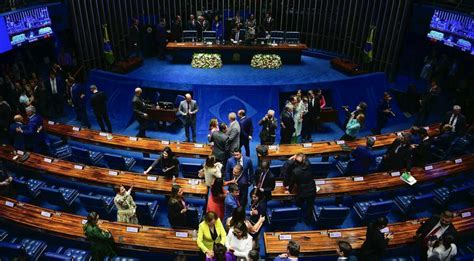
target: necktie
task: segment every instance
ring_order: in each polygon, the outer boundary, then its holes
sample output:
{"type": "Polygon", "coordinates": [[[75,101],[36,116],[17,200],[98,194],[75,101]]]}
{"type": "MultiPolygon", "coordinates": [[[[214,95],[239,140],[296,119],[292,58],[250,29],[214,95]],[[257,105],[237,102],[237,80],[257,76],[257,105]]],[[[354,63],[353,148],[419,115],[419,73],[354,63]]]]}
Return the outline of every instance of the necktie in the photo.
{"type": "Polygon", "coordinates": [[[191,117],[190,112],[190,102],[188,102],[187,105],[187,113],[188,117],[191,117]]]}
{"type": "Polygon", "coordinates": [[[424,239],[423,241],[423,245],[426,246],[427,246],[428,243],[431,237],[435,235],[441,228],[441,226],[439,226],[433,230],[429,233],[427,235],[424,239]]]}
{"type": "Polygon", "coordinates": [[[57,92],[56,79],[51,79],[50,82],[51,80],[51,84],[52,92],[53,94],[57,94],[57,92]]]}
{"type": "Polygon", "coordinates": [[[266,176],[268,172],[268,170],[264,173],[262,173],[262,176],[261,174],[258,186],[259,190],[262,186],[263,184],[263,180],[264,181],[266,176]]]}
{"type": "Polygon", "coordinates": [[[238,207],[240,207],[240,203],[239,199],[234,197],[235,202],[236,200],[237,206],[238,207]]]}

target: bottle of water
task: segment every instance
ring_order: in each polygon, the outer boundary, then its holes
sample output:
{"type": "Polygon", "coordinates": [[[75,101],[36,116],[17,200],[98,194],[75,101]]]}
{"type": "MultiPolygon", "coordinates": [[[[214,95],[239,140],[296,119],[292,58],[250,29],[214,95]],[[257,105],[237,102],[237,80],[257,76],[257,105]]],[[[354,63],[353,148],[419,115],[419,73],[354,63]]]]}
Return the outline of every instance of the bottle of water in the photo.
{"type": "Polygon", "coordinates": [[[195,230],[193,230],[191,236],[192,236],[192,240],[195,241],[197,240],[197,231],[195,230]]]}
{"type": "Polygon", "coordinates": [[[172,184],[175,185],[176,185],[176,178],[173,174],[172,180],[172,184]]]}

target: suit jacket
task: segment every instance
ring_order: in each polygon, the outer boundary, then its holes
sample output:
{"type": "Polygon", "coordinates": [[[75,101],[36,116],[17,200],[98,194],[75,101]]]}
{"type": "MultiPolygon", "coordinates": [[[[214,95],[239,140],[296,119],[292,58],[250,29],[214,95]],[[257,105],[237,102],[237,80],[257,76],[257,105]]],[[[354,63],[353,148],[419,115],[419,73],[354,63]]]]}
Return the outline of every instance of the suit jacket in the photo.
{"type": "Polygon", "coordinates": [[[267,201],[271,199],[271,193],[275,188],[275,176],[269,169],[262,181],[260,180],[263,174],[264,174],[260,168],[255,171],[255,184],[257,187],[261,184],[259,183],[262,182],[261,187],[265,191],[263,191],[265,198],[267,201]]]}
{"type": "Polygon", "coordinates": [[[185,100],[181,102],[179,106],[178,113],[181,117],[184,123],[185,122],[195,122],[196,120],[196,113],[198,112],[199,108],[196,101],[195,100],[191,100],[189,103],[185,100]],[[185,115],[189,112],[188,111],[192,113],[192,114],[185,115]]]}
{"type": "Polygon", "coordinates": [[[92,94],[91,99],[90,97],[91,106],[93,109],[94,113],[99,114],[105,114],[107,111],[107,97],[104,92],[100,91],[96,92],[97,93],[92,94]]]}
{"type": "Polygon", "coordinates": [[[147,106],[146,105],[141,97],[135,95],[132,100],[133,112],[135,119],[139,121],[146,121],[146,116],[145,118],[146,110],[147,106]]]}
{"type": "Polygon", "coordinates": [[[240,205],[239,200],[239,198],[235,198],[231,193],[228,193],[225,199],[224,212],[224,220],[227,220],[230,216],[231,218],[233,210],[239,206],[240,205]]]}
{"type": "Polygon", "coordinates": [[[263,25],[263,26],[265,30],[265,31],[269,32],[273,31],[274,27],[274,20],[271,16],[268,20],[268,18],[264,18],[263,25]]]}
{"type": "Polygon", "coordinates": [[[73,103],[77,110],[78,109],[85,109],[86,107],[86,102],[85,97],[81,99],[81,95],[86,94],[82,85],[76,83],[76,84],[73,85],[71,91],[71,95],[73,103]]]}
{"type": "Polygon", "coordinates": [[[320,97],[315,97],[313,103],[311,99],[309,99],[308,104],[308,114],[314,119],[315,119],[319,116],[321,112],[320,101],[320,97]]]}
{"type": "Polygon", "coordinates": [[[281,124],[282,122],[285,126],[285,128],[281,127],[281,132],[284,132],[288,134],[293,134],[295,131],[295,126],[294,117],[286,110],[282,112],[281,117],[281,124]]]}
{"type": "Polygon", "coordinates": [[[188,21],[188,30],[197,30],[197,25],[198,23],[196,19],[194,21],[194,25],[192,20],[188,21]]]}
{"type": "Polygon", "coordinates": [[[174,21],[172,25],[171,31],[173,38],[173,40],[177,41],[181,41],[182,35],[182,30],[183,32],[182,25],[182,24],[183,23],[174,21]]]}
{"type": "Polygon", "coordinates": [[[18,128],[24,129],[24,125],[21,123],[14,122],[9,126],[9,130],[10,142],[13,146],[16,149],[20,150],[24,150],[25,148],[25,137],[23,133],[15,131],[18,128]]]}
{"type": "Polygon", "coordinates": [[[420,167],[424,167],[425,165],[431,161],[431,150],[432,140],[433,139],[430,138],[423,140],[412,150],[412,166],[420,167]]]}
{"type": "Polygon", "coordinates": [[[366,239],[361,248],[361,260],[368,261],[377,261],[382,260],[385,251],[388,245],[388,240],[384,239],[384,234],[375,228],[373,224],[369,224],[368,228],[367,226],[366,239]]]}
{"type": "Polygon", "coordinates": [[[390,146],[387,151],[385,157],[382,162],[382,170],[399,170],[410,166],[411,156],[411,149],[409,145],[401,144],[401,141],[397,138],[390,146]],[[397,152],[397,147],[399,148],[397,152]]]}
{"type": "Polygon", "coordinates": [[[137,27],[131,26],[129,30],[129,43],[131,47],[136,46],[138,46],[140,42],[140,38],[141,30],[140,26],[137,27]]]}
{"type": "Polygon", "coordinates": [[[392,114],[384,112],[386,110],[391,108],[390,103],[384,100],[382,100],[379,104],[377,108],[377,121],[379,122],[383,122],[387,121],[389,117],[392,114]]]}
{"type": "Polygon", "coordinates": [[[229,148],[231,153],[239,149],[240,149],[240,137],[241,129],[239,124],[238,121],[233,121],[229,126],[228,130],[226,134],[228,135],[230,144],[230,148],[229,148]]]}
{"type": "Polygon", "coordinates": [[[277,123],[277,121],[274,116],[272,119],[263,119],[259,121],[259,125],[262,126],[262,129],[259,136],[260,136],[261,141],[267,141],[271,140],[271,138],[275,139],[276,135],[277,123]]]}
{"type": "Polygon", "coordinates": [[[229,138],[225,133],[218,131],[214,131],[209,138],[209,141],[214,143],[212,153],[216,158],[218,160],[222,162],[222,163],[226,163],[227,159],[230,155],[229,151],[230,145],[229,138]]]}
{"type": "Polygon", "coordinates": [[[296,194],[295,197],[297,200],[301,198],[315,197],[316,193],[316,187],[313,176],[311,172],[310,164],[306,164],[302,166],[296,166],[293,171],[293,175],[291,176],[290,181],[289,187],[290,191],[296,190],[296,194]]]}
{"type": "MultiPolygon", "coordinates": [[[[466,129],[466,118],[464,115],[460,114],[457,116],[457,120],[456,123],[454,127],[454,131],[455,131],[457,135],[463,135],[466,129]]],[[[451,111],[447,113],[442,123],[441,128],[445,125],[448,124],[453,114],[453,112],[451,111]]]]}
{"type": "MultiPolygon", "coordinates": [[[[417,238],[417,244],[421,245],[423,241],[426,237],[433,229],[438,223],[440,220],[440,216],[434,215],[436,216],[433,216],[427,220],[420,226],[416,232],[417,238]]],[[[454,236],[455,239],[457,235],[457,231],[455,228],[451,223],[448,228],[443,234],[444,235],[450,235],[454,236]]]]}
{"type": "MultiPolygon", "coordinates": [[[[56,84],[57,94],[55,95],[64,95],[65,93],[65,86],[63,81],[62,78],[58,77],[56,77],[56,84]]],[[[52,87],[49,76],[45,81],[45,86],[47,91],[49,95],[53,95],[52,92],[52,87]]]]}
{"type": "Polygon", "coordinates": [[[354,160],[351,165],[350,170],[350,174],[367,174],[369,171],[370,167],[375,166],[376,160],[376,158],[372,150],[366,146],[358,146],[356,149],[351,152],[352,157],[354,160]]]}
{"type": "Polygon", "coordinates": [[[241,142],[245,141],[245,142],[249,140],[249,136],[253,136],[253,126],[252,119],[247,117],[243,117],[245,118],[240,119],[239,123],[240,127],[240,138],[241,142]]]}
{"type": "Polygon", "coordinates": [[[29,144],[34,148],[37,146],[44,145],[44,144],[46,140],[46,135],[43,128],[39,131],[38,131],[43,125],[43,120],[41,116],[37,114],[33,114],[29,119],[28,123],[24,126],[23,131],[23,132],[28,145],[29,144]]]}
{"type": "MultiPolygon", "coordinates": [[[[241,155],[243,163],[243,171],[242,176],[239,180],[238,182],[239,186],[244,185],[248,186],[252,181],[253,174],[254,174],[252,161],[249,157],[242,155],[241,155]]],[[[234,157],[230,157],[227,161],[225,173],[225,179],[226,181],[231,180],[233,179],[232,170],[237,163],[237,161],[234,157]]]]}
{"type": "Polygon", "coordinates": [[[224,245],[226,240],[226,233],[224,229],[223,225],[220,219],[217,219],[215,225],[215,229],[218,236],[217,236],[216,240],[212,240],[209,227],[205,221],[203,221],[199,224],[197,240],[197,244],[200,249],[204,253],[209,250],[213,250],[214,243],[219,243],[224,245]]]}

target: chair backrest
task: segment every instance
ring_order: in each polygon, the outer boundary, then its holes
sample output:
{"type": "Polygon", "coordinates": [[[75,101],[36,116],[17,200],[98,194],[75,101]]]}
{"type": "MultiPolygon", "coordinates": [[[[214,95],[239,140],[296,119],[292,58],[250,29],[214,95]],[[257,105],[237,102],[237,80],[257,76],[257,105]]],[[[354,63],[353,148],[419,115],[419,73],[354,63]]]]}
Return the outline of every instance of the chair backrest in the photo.
{"type": "Polygon", "coordinates": [[[26,180],[20,179],[16,177],[14,177],[13,180],[13,185],[18,193],[24,195],[30,195],[31,192],[28,185],[26,180]]]}
{"type": "Polygon", "coordinates": [[[202,215],[203,211],[202,207],[189,207],[186,213],[186,216],[189,223],[189,226],[193,228],[198,228],[200,222],[202,218],[202,215]]]}
{"type": "Polygon", "coordinates": [[[124,157],[120,155],[111,154],[109,153],[105,153],[104,156],[105,159],[109,168],[113,169],[126,170],[126,165],[124,157]]]}
{"type": "Polygon", "coordinates": [[[183,39],[190,39],[194,38],[196,41],[197,35],[197,31],[195,30],[183,30],[182,35],[183,39]]]}
{"type": "Polygon", "coordinates": [[[300,216],[301,208],[297,207],[286,207],[284,208],[275,208],[271,209],[271,215],[270,213],[272,223],[279,222],[292,221],[296,221],[300,219],[300,216]]]}
{"type": "Polygon", "coordinates": [[[327,176],[327,175],[331,170],[333,167],[334,166],[332,162],[314,162],[312,163],[311,164],[311,171],[313,175],[318,176],[327,176]]]}
{"type": "Polygon", "coordinates": [[[180,163],[180,169],[184,177],[189,178],[198,178],[198,173],[201,168],[202,170],[202,163],[180,163]]]}
{"type": "Polygon", "coordinates": [[[49,202],[56,205],[60,205],[61,206],[66,204],[67,206],[67,203],[64,198],[64,197],[61,192],[57,189],[45,186],[41,187],[41,189],[40,187],[42,199],[43,198],[49,202]]]}
{"type": "Polygon", "coordinates": [[[270,35],[272,39],[273,38],[284,38],[285,35],[283,31],[271,31],[270,35]]]}
{"type": "Polygon", "coordinates": [[[392,200],[388,200],[386,201],[378,201],[370,203],[370,204],[365,214],[365,220],[372,220],[380,217],[384,217],[388,215],[392,209],[394,204],[392,200]]]}
{"type": "Polygon", "coordinates": [[[71,257],[57,253],[53,252],[47,252],[45,253],[44,253],[40,260],[48,260],[65,261],[72,261],[74,260],[73,257],[71,257]]]}
{"type": "Polygon", "coordinates": [[[322,207],[321,211],[319,214],[318,219],[318,223],[319,225],[330,226],[338,226],[342,224],[350,213],[350,208],[346,207],[322,207]]]}
{"type": "Polygon", "coordinates": [[[5,258],[9,258],[26,257],[27,255],[25,249],[22,245],[8,242],[0,242],[0,250],[1,256],[5,258]]]}
{"type": "Polygon", "coordinates": [[[151,202],[147,201],[137,201],[135,202],[137,207],[136,212],[138,217],[140,221],[140,223],[153,225],[152,224],[154,219],[157,213],[158,209],[158,202],[156,201],[151,202]]]}
{"type": "Polygon", "coordinates": [[[275,177],[279,177],[281,172],[282,164],[277,164],[279,165],[271,165],[270,168],[271,174],[272,172],[275,177]]]}
{"type": "Polygon", "coordinates": [[[90,158],[90,152],[87,150],[82,148],[76,147],[72,147],[71,149],[74,156],[78,158],[85,159],[89,160],[90,158]]]}
{"type": "Polygon", "coordinates": [[[285,36],[286,38],[286,42],[288,43],[292,43],[294,44],[299,43],[300,39],[300,32],[290,31],[291,32],[286,32],[285,36]]]}
{"type": "Polygon", "coordinates": [[[216,40],[216,31],[204,31],[202,37],[204,42],[209,41],[215,42],[216,40]]]}
{"type": "Polygon", "coordinates": [[[81,202],[81,206],[82,204],[86,209],[90,211],[93,210],[99,210],[104,208],[105,207],[105,203],[101,197],[96,195],[93,195],[79,194],[79,198],[81,202]]]}
{"type": "Polygon", "coordinates": [[[434,194],[432,193],[426,193],[428,194],[418,195],[420,196],[415,196],[412,201],[410,207],[409,207],[411,212],[417,212],[415,211],[425,210],[431,206],[434,199],[434,194]]]}

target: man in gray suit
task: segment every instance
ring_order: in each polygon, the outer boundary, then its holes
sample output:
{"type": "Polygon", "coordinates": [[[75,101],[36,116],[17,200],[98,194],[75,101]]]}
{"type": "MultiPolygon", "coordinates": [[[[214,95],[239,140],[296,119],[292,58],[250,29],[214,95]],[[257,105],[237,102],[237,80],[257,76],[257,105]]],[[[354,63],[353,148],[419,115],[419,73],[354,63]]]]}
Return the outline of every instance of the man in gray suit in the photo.
{"type": "Polygon", "coordinates": [[[185,130],[186,140],[185,142],[190,142],[190,135],[189,128],[191,129],[192,133],[192,142],[196,142],[196,113],[198,112],[199,108],[196,101],[192,99],[192,97],[189,93],[185,95],[185,100],[180,103],[178,113],[181,117],[184,125],[185,130]]]}
{"type": "Polygon", "coordinates": [[[226,134],[227,130],[227,126],[224,122],[219,125],[219,129],[218,131],[214,131],[209,137],[209,142],[213,142],[213,148],[212,153],[218,161],[225,165],[230,154],[229,148],[230,144],[229,142],[229,138],[226,134]]]}
{"type": "Polygon", "coordinates": [[[139,131],[137,135],[135,136],[146,138],[146,132],[148,119],[148,115],[146,112],[147,107],[141,96],[142,92],[141,88],[137,87],[135,90],[135,94],[132,100],[133,112],[135,119],[138,121],[139,125],[139,131]]]}
{"type": "Polygon", "coordinates": [[[231,112],[230,114],[229,112],[228,118],[230,122],[229,126],[229,130],[227,132],[227,136],[229,137],[230,147],[230,152],[232,152],[236,151],[240,149],[240,126],[236,118],[237,117],[235,112],[231,112]]]}

